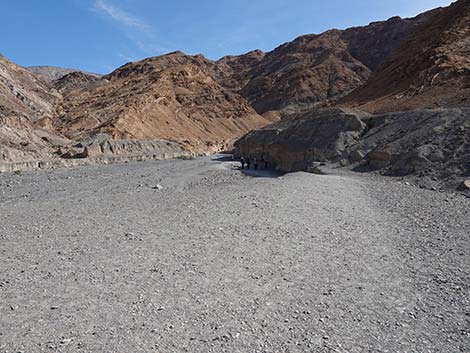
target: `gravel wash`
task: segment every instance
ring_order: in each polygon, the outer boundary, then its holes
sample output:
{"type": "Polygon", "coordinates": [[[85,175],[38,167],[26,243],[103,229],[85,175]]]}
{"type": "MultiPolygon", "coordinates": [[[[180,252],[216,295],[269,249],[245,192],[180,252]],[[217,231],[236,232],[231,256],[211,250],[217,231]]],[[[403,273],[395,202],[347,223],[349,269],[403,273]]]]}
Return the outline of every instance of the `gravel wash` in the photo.
{"type": "Polygon", "coordinates": [[[179,160],[85,167],[44,172],[0,175],[0,352],[288,352],[470,352],[470,200],[462,195],[425,190],[391,179],[365,174],[316,175],[304,173],[281,175],[264,171],[242,174],[234,163],[217,156],[187,161],[179,160]]]}

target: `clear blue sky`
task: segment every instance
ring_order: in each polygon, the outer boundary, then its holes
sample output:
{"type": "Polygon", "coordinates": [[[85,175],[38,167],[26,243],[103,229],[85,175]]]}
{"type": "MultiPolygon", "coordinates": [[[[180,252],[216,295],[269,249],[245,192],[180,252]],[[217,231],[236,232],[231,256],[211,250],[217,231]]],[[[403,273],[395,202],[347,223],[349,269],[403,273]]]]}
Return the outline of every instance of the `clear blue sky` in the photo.
{"type": "Polygon", "coordinates": [[[331,28],[343,28],[367,24],[372,21],[382,20],[393,16],[410,17],[429,9],[450,4],[449,0],[207,0],[0,0],[0,53],[21,65],[50,65],[73,68],[102,73],[108,72],[127,62],[178,50],[191,54],[201,53],[214,60],[228,54],[240,54],[257,48],[268,51],[302,34],[319,33],[331,28]]]}

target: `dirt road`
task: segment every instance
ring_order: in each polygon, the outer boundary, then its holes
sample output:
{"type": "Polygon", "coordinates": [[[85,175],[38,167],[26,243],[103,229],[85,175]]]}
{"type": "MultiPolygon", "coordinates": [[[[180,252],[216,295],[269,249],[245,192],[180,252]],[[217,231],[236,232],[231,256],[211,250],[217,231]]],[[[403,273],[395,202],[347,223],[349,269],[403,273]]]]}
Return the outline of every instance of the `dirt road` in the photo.
{"type": "Polygon", "coordinates": [[[387,179],[361,175],[332,175],[322,176],[300,173],[281,176],[269,173],[244,175],[230,162],[208,158],[189,161],[148,162],[0,176],[0,352],[381,352],[470,352],[470,200],[460,195],[427,191],[387,179]]]}

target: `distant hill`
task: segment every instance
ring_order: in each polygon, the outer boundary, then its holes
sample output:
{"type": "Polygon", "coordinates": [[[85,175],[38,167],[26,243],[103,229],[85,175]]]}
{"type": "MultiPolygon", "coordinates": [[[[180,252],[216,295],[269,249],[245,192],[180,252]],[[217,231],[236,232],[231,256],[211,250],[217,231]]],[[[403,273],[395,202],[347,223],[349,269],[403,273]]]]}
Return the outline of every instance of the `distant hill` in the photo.
{"type": "Polygon", "coordinates": [[[25,69],[32,73],[37,77],[45,82],[51,82],[57,80],[70,73],[75,72],[82,72],[96,77],[100,77],[101,75],[93,73],[86,72],[79,70],[75,69],[63,68],[51,66],[30,66],[25,69]]]}

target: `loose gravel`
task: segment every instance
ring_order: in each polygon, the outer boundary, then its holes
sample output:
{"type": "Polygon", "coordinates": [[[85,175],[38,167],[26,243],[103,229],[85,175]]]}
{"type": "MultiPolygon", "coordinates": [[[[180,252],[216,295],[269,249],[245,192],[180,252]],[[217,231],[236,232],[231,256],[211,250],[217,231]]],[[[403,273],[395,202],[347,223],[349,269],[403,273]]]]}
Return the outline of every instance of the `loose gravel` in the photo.
{"type": "Polygon", "coordinates": [[[279,175],[265,171],[246,174],[240,172],[234,163],[213,157],[186,161],[145,162],[0,176],[0,352],[384,352],[470,352],[470,200],[462,195],[424,190],[390,179],[363,174],[317,175],[302,173],[279,175]]]}

